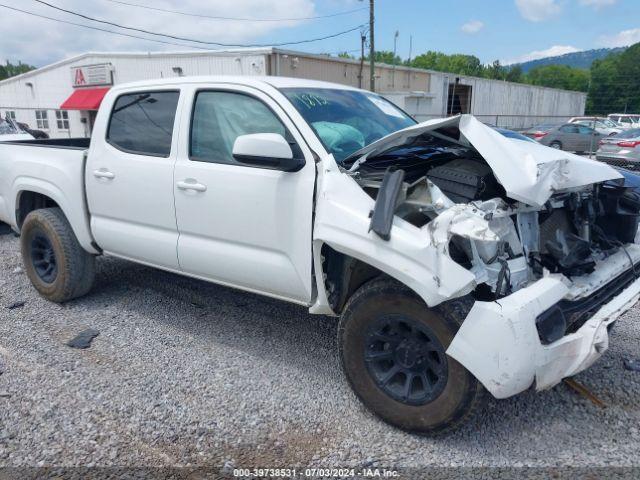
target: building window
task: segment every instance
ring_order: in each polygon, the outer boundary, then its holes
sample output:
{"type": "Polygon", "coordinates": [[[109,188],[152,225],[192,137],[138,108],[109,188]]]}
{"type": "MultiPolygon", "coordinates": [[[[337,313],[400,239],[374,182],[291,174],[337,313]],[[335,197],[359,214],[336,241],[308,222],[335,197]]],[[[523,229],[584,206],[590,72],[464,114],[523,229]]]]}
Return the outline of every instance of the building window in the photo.
{"type": "Polygon", "coordinates": [[[14,111],[9,111],[7,110],[5,114],[5,118],[8,119],[15,121],[16,119],[16,112],[14,111]]]}
{"type": "Polygon", "coordinates": [[[57,126],[58,130],[69,130],[69,121],[68,112],[64,110],[57,110],[56,112],[56,116],[57,126]]]}
{"type": "Polygon", "coordinates": [[[36,116],[37,128],[40,129],[48,130],[49,129],[49,125],[48,121],[47,112],[46,110],[36,110],[36,116]]]}

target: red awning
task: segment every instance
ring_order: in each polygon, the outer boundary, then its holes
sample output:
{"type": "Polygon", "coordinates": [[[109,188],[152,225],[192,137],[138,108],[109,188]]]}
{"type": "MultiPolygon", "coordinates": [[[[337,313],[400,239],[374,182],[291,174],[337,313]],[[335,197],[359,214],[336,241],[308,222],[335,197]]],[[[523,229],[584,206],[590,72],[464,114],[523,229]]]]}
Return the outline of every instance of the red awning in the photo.
{"type": "Polygon", "coordinates": [[[74,91],[60,107],[63,110],[98,110],[101,103],[109,88],[96,88],[92,89],[79,89],[74,91]]]}

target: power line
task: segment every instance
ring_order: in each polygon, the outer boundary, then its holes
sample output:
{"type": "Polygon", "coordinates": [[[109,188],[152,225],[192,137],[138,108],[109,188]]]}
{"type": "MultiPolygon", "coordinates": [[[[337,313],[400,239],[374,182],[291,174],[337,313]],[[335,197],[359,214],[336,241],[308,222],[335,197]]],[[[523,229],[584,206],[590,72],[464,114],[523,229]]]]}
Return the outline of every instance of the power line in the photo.
{"type": "Polygon", "coordinates": [[[217,42],[213,42],[194,39],[167,34],[162,34],[139,28],[124,26],[117,23],[99,19],[53,5],[42,0],[33,0],[54,9],[88,20],[113,26],[124,29],[151,35],[159,36],[176,40],[208,45],[212,45],[224,47],[261,47],[297,45],[299,44],[310,43],[340,36],[354,31],[359,29],[364,25],[359,25],[350,29],[322,37],[297,41],[265,44],[229,44],[217,42]]]}
{"type": "Polygon", "coordinates": [[[101,28],[77,23],[51,17],[23,10],[2,4],[0,4],[0,7],[6,9],[49,20],[65,24],[84,28],[113,34],[121,36],[143,40],[158,43],[193,48],[203,50],[210,50],[209,48],[181,43],[165,41],[156,39],[152,39],[116,31],[101,28]]]}
{"type": "Polygon", "coordinates": [[[306,17],[283,18],[275,19],[263,19],[253,18],[233,17],[215,16],[181,11],[161,8],[118,0],[104,0],[113,3],[162,12],[186,16],[219,20],[240,21],[263,22],[278,22],[293,21],[312,20],[330,18],[346,15],[366,10],[366,7],[330,14],[306,17]]]}

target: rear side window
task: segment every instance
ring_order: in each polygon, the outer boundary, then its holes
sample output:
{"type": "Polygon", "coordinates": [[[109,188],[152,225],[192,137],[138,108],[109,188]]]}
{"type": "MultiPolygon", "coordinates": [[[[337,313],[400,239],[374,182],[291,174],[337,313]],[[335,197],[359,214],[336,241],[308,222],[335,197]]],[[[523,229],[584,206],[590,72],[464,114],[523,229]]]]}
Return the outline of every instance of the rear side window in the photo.
{"type": "Polygon", "coordinates": [[[116,148],[131,153],[166,157],[170,156],[173,128],[179,95],[179,91],[166,91],[162,92],[139,92],[120,96],[116,101],[112,111],[107,134],[107,141],[116,148]]]}
{"type": "Polygon", "coordinates": [[[215,163],[238,164],[232,156],[233,146],[237,136],[258,133],[277,133],[286,137],[286,128],[271,109],[261,101],[251,96],[240,93],[216,91],[202,91],[197,94],[194,107],[192,120],[190,146],[190,157],[194,160],[215,163]]]}

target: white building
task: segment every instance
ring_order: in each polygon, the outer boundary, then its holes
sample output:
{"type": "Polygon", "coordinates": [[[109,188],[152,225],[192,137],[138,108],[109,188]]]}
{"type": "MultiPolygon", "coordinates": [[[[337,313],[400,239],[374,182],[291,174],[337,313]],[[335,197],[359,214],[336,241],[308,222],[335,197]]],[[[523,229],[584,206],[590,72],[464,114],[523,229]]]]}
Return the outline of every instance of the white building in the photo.
{"type": "MultiPolygon", "coordinates": [[[[113,85],[131,81],[188,75],[276,75],[323,80],[364,88],[368,87],[369,65],[355,60],[270,48],[195,52],[121,53],[85,53],[0,82],[0,114],[3,118],[7,115],[33,128],[46,131],[52,138],[89,136],[96,112],[105,93],[113,85]]],[[[420,120],[460,113],[473,113],[484,121],[509,127],[523,127],[546,121],[561,121],[584,114],[586,94],[464,76],[407,67],[377,64],[375,68],[376,90],[420,120]]]]}

